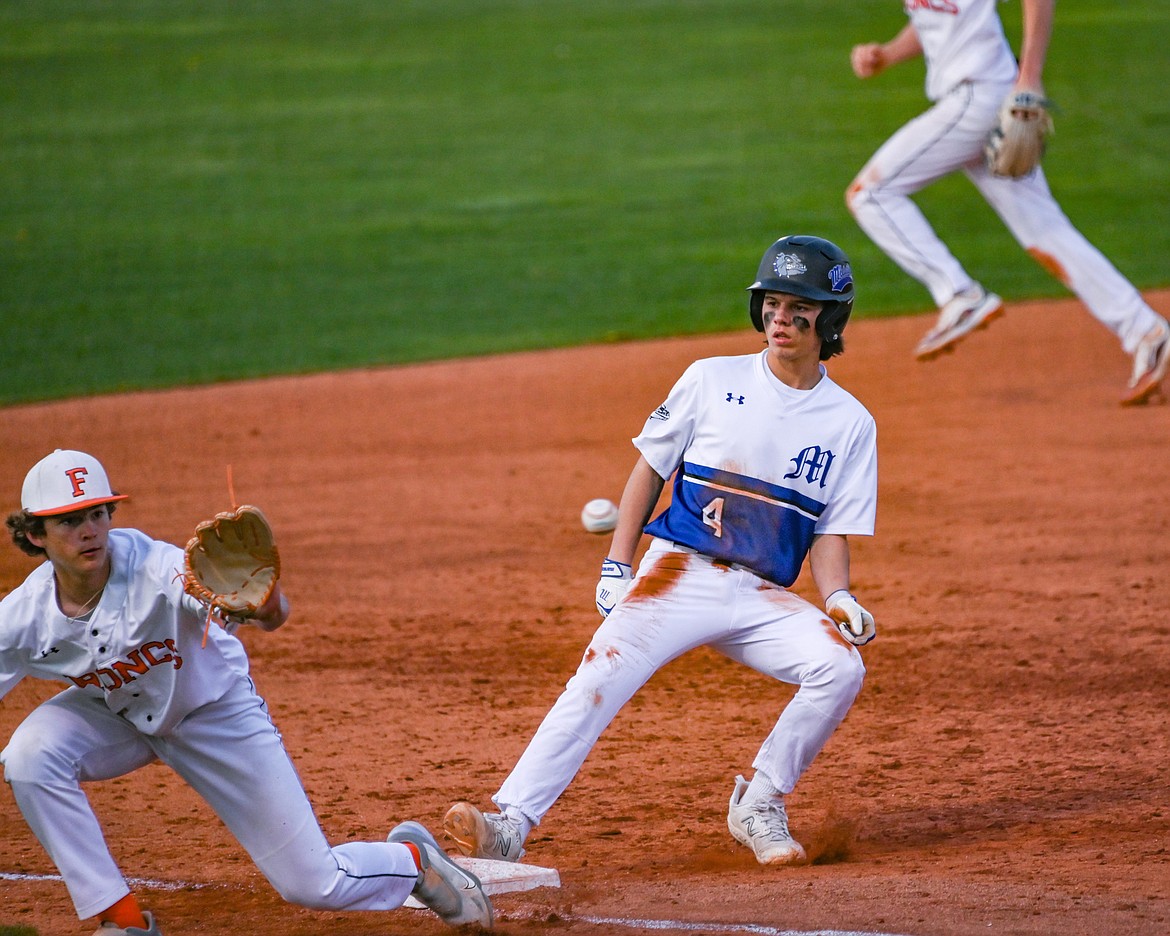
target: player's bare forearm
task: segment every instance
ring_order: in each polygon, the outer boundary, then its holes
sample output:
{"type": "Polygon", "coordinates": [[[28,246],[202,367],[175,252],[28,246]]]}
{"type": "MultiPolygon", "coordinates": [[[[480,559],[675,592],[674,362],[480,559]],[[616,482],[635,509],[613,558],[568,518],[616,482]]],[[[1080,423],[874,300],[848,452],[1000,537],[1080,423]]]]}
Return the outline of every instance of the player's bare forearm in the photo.
{"type": "Polygon", "coordinates": [[[607,556],[613,560],[628,565],[632,564],[643,530],[663,490],[665,481],[640,455],[626,483],[619,505],[619,517],[607,556]]]}
{"type": "Polygon", "coordinates": [[[1055,0],[1022,0],[1022,30],[1019,60],[1019,73],[1015,87],[1020,90],[1028,90],[1043,94],[1043,72],[1051,36],[1054,17],[1055,0]]]}
{"type": "Polygon", "coordinates": [[[814,537],[809,554],[809,566],[815,583],[824,600],[834,592],[840,590],[848,591],[850,583],[850,557],[848,541],[845,536],[834,534],[822,534],[814,537]]]}

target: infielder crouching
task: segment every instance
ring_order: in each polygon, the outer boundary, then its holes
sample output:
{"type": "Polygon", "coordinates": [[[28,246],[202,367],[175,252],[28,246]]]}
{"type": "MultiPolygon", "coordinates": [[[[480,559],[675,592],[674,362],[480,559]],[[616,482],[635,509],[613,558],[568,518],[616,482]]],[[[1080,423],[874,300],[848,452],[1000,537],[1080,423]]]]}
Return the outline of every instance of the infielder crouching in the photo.
{"type": "MultiPolygon", "coordinates": [[[[0,757],[17,806],[60,872],[80,918],[98,917],[97,936],[160,936],[159,924],[151,912],[142,910],[115,863],[82,784],[121,776],[155,761],[167,764],[206,800],[284,899],[312,908],[336,910],[393,910],[412,894],[448,923],[492,926],[492,908],[477,879],[450,860],[425,828],[414,822],[400,823],[385,840],[329,846],[264,702],[249,677],[245,647],[230,630],[212,626],[202,647],[207,610],[183,590],[183,550],[130,529],[111,529],[111,514],[124,496],[113,492],[102,464],[85,452],[57,450],[34,465],[22,486],[22,508],[6,521],[14,542],[22,551],[46,560],[0,602],[0,699],[25,676],[62,681],[69,687],[35,708],[18,727],[0,757]]],[[[272,631],[285,623],[289,606],[278,585],[250,622],[272,631]]]]}
{"type": "Polygon", "coordinates": [[[849,535],[873,535],[876,509],[876,428],[870,413],[830,378],[821,362],[844,350],[841,335],[852,311],[854,292],[850,262],[837,246],[818,237],[794,236],[780,239],[766,251],[750,293],[750,317],[767,342],[761,353],[701,360],[689,367],[634,440],[639,456],[621,498],[619,518],[597,590],[597,607],[605,618],[588,646],[581,664],[493,800],[501,812],[485,814],[469,803],[455,803],[445,816],[445,829],[465,855],[519,861],[527,836],[570,783],[601,733],[628,699],[663,665],[703,644],[780,681],[799,687],[755,757],[752,781],[736,776],[728,810],[728,830],[764,864],[798,864],[807,856],[789,831],[783,796],[790,792],[847,713],[862,685],[864,668],[858,647],[875,637],[874,619],[850,594],[849,535]],[[807,557],[826,612],[789,591],[807,557]],[[671,505],[645,527],[670,475],[675,481],[671,505]],[[631,566],[644,529],[654,538],[634,577],[631,566]]]}

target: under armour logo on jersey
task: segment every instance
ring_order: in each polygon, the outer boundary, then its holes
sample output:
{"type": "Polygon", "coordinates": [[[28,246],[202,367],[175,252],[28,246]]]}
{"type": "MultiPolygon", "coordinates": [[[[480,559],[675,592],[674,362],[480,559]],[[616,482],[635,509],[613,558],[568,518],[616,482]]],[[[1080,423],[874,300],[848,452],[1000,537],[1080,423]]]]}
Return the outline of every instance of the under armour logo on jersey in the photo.
{"type": "Polygon", "coordinates": [[[792,471],[783,476],[787,479],[799,478],[804,474],[804,480],[811,484],[819,482],[819,487],[824,488],[831,465],[835,458],[831,451],[823,450],[818,446],[810,446],[803,449],[795,458],[791,459],[794,466],[792,471]]]}
{"type": "Polygon", "coordinates": [[[794,254],[778,253],[774,261],[774,269],[778,276],[785,278],[807,273],[807,268],[799,256],[794,254]]]}
{"type": "Polygon", "coordinates": [[[664,403],[656,409],[650,416],[651,419],[668,420],[670,416],[669,411],[664,403]]]}
{"type": "Polygon", "coordinates": [[[732,392],[727,392],[726,397],[726,402],[736,402],[740,405],[744,405],[745,401],[745,397],[742,395],[737,395],[732,392]]]}

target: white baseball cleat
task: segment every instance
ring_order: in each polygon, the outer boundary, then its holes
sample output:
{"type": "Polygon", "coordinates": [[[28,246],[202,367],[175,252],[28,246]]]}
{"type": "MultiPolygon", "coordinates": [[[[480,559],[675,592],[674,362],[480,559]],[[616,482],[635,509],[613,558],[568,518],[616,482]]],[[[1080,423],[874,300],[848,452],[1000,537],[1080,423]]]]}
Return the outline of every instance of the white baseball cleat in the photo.
{"type": "Polygon", "coordinates": [[[1143,337],[1134,355],[1133,373],[1126,393],[1121,400],[1121,405],[1134,405],[1146,403],[1160,387],[1170,364],[1170,325],[1163,321],[1143,337]]]}
{"type": "Polygon", "coordinates": [[[444,818],[444,831],[454,842],[461,853],[470,857],[512,862],[518,862],[525,852],[520,831],[512,820],[502,814],[485,814],[468,802],[458,802],[449,809],[444,818]]]}
{"type": "Polygon", "coordinates": [[[982,286],[977,285],[956,295],[941,308],[935,325],[921,340],[915,350],[916,358],[921,361],[930,360],[951,349],[970,333],[985,327],[1003,314],[1003,303],[1000,297],[985,290],[982,286]]]}
{"type": "Polygon", "coordinates": [[[728,826],[732,835],[737,841],[753,850],[759,863],[767,865],[793,865],[805,863],[807,859],[804,849],[789,833],[787,817],[782,797],[763,798],[754,802],[742,803],[742,798],[750,784],[743,776],[737,776],[728,811],[728,826]]]}
{"type": "Polygon", "coordinates": [[[143,916],[147,925],[146,929],[135,927],[122,928],[110,921],[103,922],[93,936],[161,936],[161,932],[153,915],[148,911],[143,911],[143,916]]]}
{"type": "Polygon", "coordinates": [[[446,923],[452,926],[475,924],[484,929],[491,929],[494,922],[493,908],[478,878],[452,861],[439,845],[432,834],[420,823],[410,821],[399,824],[391,831],[387,840],[393,843],[412,843],[418,850],[422,865],[417,883],[411,895],[434,912],[446,923]]]}

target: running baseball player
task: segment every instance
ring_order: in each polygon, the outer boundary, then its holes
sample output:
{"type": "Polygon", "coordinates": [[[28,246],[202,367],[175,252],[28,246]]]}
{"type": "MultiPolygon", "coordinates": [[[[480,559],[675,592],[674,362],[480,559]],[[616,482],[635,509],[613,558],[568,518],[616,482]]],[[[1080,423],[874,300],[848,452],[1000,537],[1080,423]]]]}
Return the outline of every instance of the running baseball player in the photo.
{"type": "Polygon", "coordinates": [[[805,850],[790,834],[783,795],[789,793],[847,713],[863,683],[864,667],[858,648],[875,636],[874,618],[850,595],[849,535],[873,535],[876,507],[876,427],[870,413],[831,379],[821,362],[843,351],[842,333],[851,314],[854,292],[851,264],[840,248],[821,238],[789,235],[767,249],[750,292],[750,319],[766,340],[763,352],[697,361],[688,368],[633,441],[639,454],[621,499],[619,518],[596,592],[596,604],[604,620],[587,647],[583,661],[493,800],[501,812],[485,814],[468,802],[455,803],[444,817],[445,830],[464,854],[498,860],[519,861],[526,838],[573,779],[598,737],[624,704],[659,668],[702,644],[798,689],[755,757],[753,779],[736,776],[728,810],[728,830],[764,864],[790,865],[806,861],[805,850]],[[806,558],[825,603],[824,611],[789,591],[806,558]],[[671,504],[646,527],[667,479],[674,476],[671,504]],[[653,538],[634,576],[632,568],[643,530],[653,538]]]}
{"type": "MultiPolygon", "coordinates": [[[[113,492],[103,466],[91,454],[59,449],[32,466],[22,486],[22,509],[6,519],[13,541],[24,553],[47,560],[0,602],[0,699],[25,676],[62,681],[68,687],[33,710],[17,728],[0,757],[17,806],[61,873],[80,919],[98,917],[97,936],[158,936],[161,928],[151,912],[142,910],[110,854],[82,784],[121,776],[157,760],[173,768],[207,801],[284,899],[311,908],[337,910],[392,910],[412,894],[450,924],[492,925],[492,908],[477,879],[450,860],[423,825],[407,821],[393,828],[387,841],[328,844],[264,702],[249,677],[246,650],[231,628],[212,627],[202,647],[206,609],[183,590],[183,550],[130,529],[111,529],[111,515],[125,496],[113,492]]],[[[268,600],[248,622],[270,632],[286,622],[290,605],[277,584],[268,600]]]]}
{"type": "Polygon", "coordinates": [[[997,121],[997,113],[1010,93],[1026,90],[1044,98],[1042,75],[1052,28],[1054,0],[1022,0],[1023,30],[1018,68],[997,13],[998,0],[908,0],[904,4],[910,22],[889,42],[853,46],[850,63],[856,75],[866,80],[895,65],[923,54],[926,65],[926,94],[934,106],[902,127],[879,148],[847,189],[847,203],[859,225],[890,258],[927,288],[941,312],[915,350],[920,361],[935,358],[1002,314],[1003,302],[971,277],[936,234],[910,196],[944,176],[962,170],[1029,254],[1075,293],[1093,315],[1117,336],[1124,350],[1133,357],[1132,376],[1120,402],[1124,405],[1144,403],[1157,392],[1170,362],[1170,324],[1147,305],[1132,284],[1070,222],[1053,197],[1040,166],[1018,179],[994,174],[984,163],[984,144],[997,121]]]}

